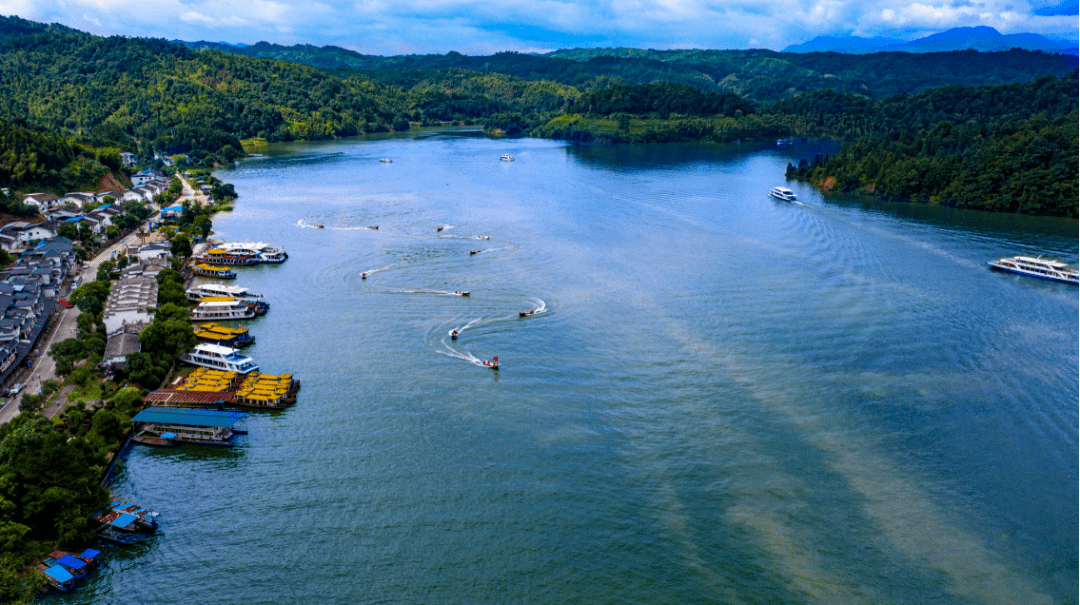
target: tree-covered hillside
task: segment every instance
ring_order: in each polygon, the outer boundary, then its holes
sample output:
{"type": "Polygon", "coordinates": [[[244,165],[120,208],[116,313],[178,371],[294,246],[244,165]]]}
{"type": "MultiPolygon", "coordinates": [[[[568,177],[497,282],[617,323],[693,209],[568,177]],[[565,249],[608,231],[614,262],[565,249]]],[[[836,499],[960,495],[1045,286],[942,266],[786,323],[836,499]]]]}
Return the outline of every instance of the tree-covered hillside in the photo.
{"type": "Polygon", "coordinates": [[[781,53],[764,50],[684,50],[662,51],[623,48],[567,50],[541,55],[506,52],[487,56],[468,56],[453,52],[442,55],[414,55],[385,57],[366,55],[338,47],[283,46],[262,42],[245,48],[199,41],[190,45],[249,57],[270,58],[305,64],[340,74],[359,74],[388,83],[409,84],[399,79],[403,73],[460,69],[483,73],[500,73],[528,80],[550,80],[586,91],[606,86],[613,78],[628,83],[653,83],[664,82],[689,85],[706,92],[732,92],[752,101],[765,103],[816,90],[830,89],[880,98],[951,84],[975,86],[1029,81],[1043,75],[1064,76],[1078,67],[1077,57],[1022,50],[983,54],[972,51],[916,54],[898,52],[855,55],[832,53],[781,53]]]}
{"type": "Polygon", "coordinates": [[[1062,79],[1047,77],[1028,83],[974,88],[952,86],[876,101],[832,93],[807,95],[775,104],[769,109],[801,118],[805,123],[848,139],[840,154],[788,169],[790,176],[806,179],[832,190],[869,192],[886,199],[924,201],[945,205],[1006,212],[1077,217],[1079,213],[1078,146],[1077,73],[1062,79]]]}

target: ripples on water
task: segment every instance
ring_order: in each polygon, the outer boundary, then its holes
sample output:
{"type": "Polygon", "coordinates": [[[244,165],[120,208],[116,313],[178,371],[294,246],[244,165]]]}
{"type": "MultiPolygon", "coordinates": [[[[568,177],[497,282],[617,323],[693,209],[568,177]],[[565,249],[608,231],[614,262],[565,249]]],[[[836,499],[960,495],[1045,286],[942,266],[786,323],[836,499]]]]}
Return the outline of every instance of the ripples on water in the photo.
{"type": "Polygon", "coordinates": [[[161,510],[162,535],[132,551],[110,550],[110,561],[89,586],[59,600],[78,602],[374,602],[1075,603],[1077,579],[1077,288],[989,272],[983,263],[999,256],[1043,253],[1077,262],[1076,222],[824,199],[798,183],[799,205],[766,197],[799,152],[688,146],[570,147],[543,140],[500,141],[427,131],[418,136],[293,146],[220,175],[242,194],[234,213],[214,219],[220,236],[285,244],[291,259],[283,265],[244,269],[239,283],[267,295],[273,309],[250,325],[259,340],[249,351],[267,372],[294,372],[304,383],[296,407],[248,417],[249,434],[230,450],[134,450],[114,488],[123,498],[161,510]],[[495,356],[504,364],[497,374],[475,363],[495,356]]]}

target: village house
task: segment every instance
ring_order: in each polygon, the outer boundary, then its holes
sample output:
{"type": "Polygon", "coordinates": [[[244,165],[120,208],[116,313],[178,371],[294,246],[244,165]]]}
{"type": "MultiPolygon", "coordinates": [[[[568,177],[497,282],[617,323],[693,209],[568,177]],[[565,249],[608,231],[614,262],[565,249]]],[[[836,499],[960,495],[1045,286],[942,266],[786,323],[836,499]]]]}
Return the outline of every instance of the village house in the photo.
{"type": "Polygon", "coordinates": [[[25,205],[37,208],[39,212],[43,212],[59,204],[59,199],[56,195],[49,193],[34,193],[24,196],[22,203],[25,205]]]}

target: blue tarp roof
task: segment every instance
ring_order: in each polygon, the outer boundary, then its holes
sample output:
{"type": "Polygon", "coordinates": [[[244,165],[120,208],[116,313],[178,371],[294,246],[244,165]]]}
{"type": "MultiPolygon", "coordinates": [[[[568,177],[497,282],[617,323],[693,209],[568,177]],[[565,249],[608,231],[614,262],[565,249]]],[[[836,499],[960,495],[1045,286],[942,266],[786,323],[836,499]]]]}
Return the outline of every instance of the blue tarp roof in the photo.
{"type": "Polygon", "coordinates": [[[55,562],[60,565],[64,566],[66,568],[75,569],[77,570],[86,567],[87,563],[84,561],[70,554],[66,554],[55,562]]]}
{"type": "Polygon", "coordinates": [[[126,513],[122,513],[114,520],[109,524],[118,527],[125,527],[135,522],[137,518],[137,516],[126,513]]]}
{"type": "Polygon", "coordinates": [[[82,220],[86,217],[78,216],[80,217],[73,217],[65,220],[64,222],[77,222],[82,220]]]}
{"type": "Polygon", "coordinates": [[[93,549],[89,548],[78,555],[85,559],[93,559],[102,553],[100,551],[93,549]]]}
{"type": "Polygon", "coordinates": [[[74,580],[74,577],[64,568],[58,565],[55,565],[44,570],[44,573],[58,581],[64,583],[74,580]]]}
{"type": "Polygon", "coordinates": [[[180,206],[172,206],[170,207],[160,209],[162,213],[169,212],[182,212],[184,207],[180,206]]]}
{"type": "Polygon", "coordinates": [[[151,407],[139,413],[133,418],[133,422],[144,423],[148,422],[189,426],[216,427],[224,428],[232,426],[247,413],[185,408],[151,407]]]}

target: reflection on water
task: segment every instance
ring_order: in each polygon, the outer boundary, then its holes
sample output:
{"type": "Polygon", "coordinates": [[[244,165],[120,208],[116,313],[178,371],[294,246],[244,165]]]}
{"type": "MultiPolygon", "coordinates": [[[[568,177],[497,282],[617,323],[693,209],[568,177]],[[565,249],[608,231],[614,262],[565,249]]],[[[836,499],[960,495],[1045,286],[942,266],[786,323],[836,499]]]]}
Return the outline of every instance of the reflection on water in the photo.
{"type": "Polygon", "coordinates": [[[793,182],[802,206],[769,199],[787,164],[817,152],[812,143],[779,151],[766,146],[570,146],[532,139],[490,140],[469,132],[427,132],[271,148],[266,157],[220,173],[242,196],[234,212],[214,219],[219,236],[284,244],[291,257],[285,265],[244,268],[238,283],[267,295],[272,311],[248,325],[259,340],[248,351],[268,372],[292,372],[304,382],[297,405],[281,413],[252,413],[248,433],[231,451],[134,449],[113,488],[125,498],[161,511],[162,534],[135,557],[118,551],[90,585],[55,602],[387,602],[1076,603],[1078,303],[1075,287],[992,273],[984,263],[999,256],[1043,251],[1075,264],[1077,223],[830,197],[793,182]],[[477,363],[498,356],[498,373],[477,363]]]}

